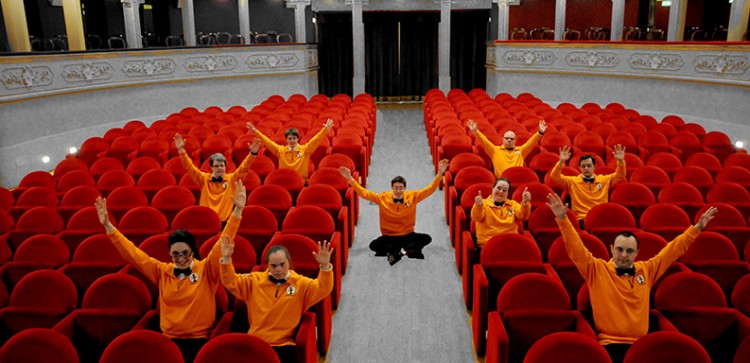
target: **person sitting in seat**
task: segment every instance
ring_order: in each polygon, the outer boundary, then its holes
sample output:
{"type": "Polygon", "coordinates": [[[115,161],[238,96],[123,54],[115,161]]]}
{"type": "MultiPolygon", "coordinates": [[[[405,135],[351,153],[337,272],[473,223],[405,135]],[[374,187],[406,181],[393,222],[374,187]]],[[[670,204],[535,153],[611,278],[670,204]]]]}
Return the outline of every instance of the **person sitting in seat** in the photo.
{"type": "Polygon", "coordinates": [[[246,274],[236,274],[231,259],[234,250],[233,239],[227,235],[223,235],[220,242],[222,255],[220,272],[222,284],[235,296],[246,303],[250,325],[249,334],[259,337],[271,345],[282,363],[297,362],[297,357],[294,334],[302,316],[311,307],[331,293],[334,279],[330,257],[333,250],[327,241],[318,242],[318,252],[312,252],[319,265],[320,270],[317,279],[312,279],[298,274],[290,269],[292,260],[288,250],[280,245],[271,246],[268,250],[265,259],[268,267],[265,271],[246,274]]]}
{"type": "Polygon", "coordinates": [[[476,137],[480,145],[491,159],[496,177],[500,178],[506,169],[515,166],[525,166],[525,157],[529,155],[538,144],[546,129],[548,124],[543,120],[539,120],[538,132],[531,137],[520,147],[515,147],[516,137],[515,132],[509,130],[505,132],[502,146],[496,146],[478,129],[477,124],[473,120],[469,119],[467,125],[470,130],[476,137]]]}
{"type": "Polygon", "coordinates": [[[185,150],[185,141],[179,133],[174,136],[175,145],[179,153],[179,156],[185,169],[194,183],[200,186],[200,192],[199,205],[208,207],[214,210],[225,224],[229,217],[233,207],[232,198],[235,192],[235,186],[237,181],[243,181],[250,169],[250,167],[260,147],[260,142],[257,138],[253,141],[252,145],[248,144],[251,151],[234,173],[226,173],[226,167],[227,161],[224,155],[220,153],[216,153],[210,156],[209,161],[212,173],[205,173],[195,166],[185,150]]]}
{"type": "Polygon", "coordinates": [[[483,199],[480,191],[475,198],[475,203],[471,211],[471,219],[475,222],[476,228],[477,248],[482,248],[486,242],[496,235],[507,233],[519,233],[519,221],[524,221],[529,218],[531,211],[531,194],[526,187],[522,195],[522,202],[520,203],[508,198],[508,196],[511,185],[510,181],[505,178],[498,178],[495,183],[491,195],[483,199]]]}
{"type": "Polygon", "coordinates": [[[300,137],[299,132],[296,128],[290,128],[285,131],[285,136],[287,143],[286,147],[277,144],[267,136],[260,132],[252,123],[248,122],[247,127],[259,137],[261,141],[271,153],[277,157],[279,161],[278,168],[283,168],[292,169],[296,171],[302,176],[304,180],[308,180],[308,166],[310,158],[329,131],[334,126],[333,120],[329,118],[322,129],[304,145],[299,144],[300,137]]]}
{"type": "MultiPolygon", "coordinates": [[[[167,247],[173,262],[167,263],[156,260],[138,248],[115,228],[109,218],[105,199],[98,197],[95,204],[100,222],[104,227],[113,244],[125,261],[132,265],[159,288],[159,303],[160,327],[164,335],[173,340],[180,349],[186,362],[192,362],[200,349],[207,341],[216,319],[216,292],[220,282],[219,260],[221,251],[218,242],[206,258],[201,260],[193,236],[189,231],[178,229],[169,234],[167,247]]],[[[238,229],[247,197],[245,187],[240,179],[233,186],[234,193],[232,197],[234,209],[222,233],[229,238],[234,238],[238,229]]]]}

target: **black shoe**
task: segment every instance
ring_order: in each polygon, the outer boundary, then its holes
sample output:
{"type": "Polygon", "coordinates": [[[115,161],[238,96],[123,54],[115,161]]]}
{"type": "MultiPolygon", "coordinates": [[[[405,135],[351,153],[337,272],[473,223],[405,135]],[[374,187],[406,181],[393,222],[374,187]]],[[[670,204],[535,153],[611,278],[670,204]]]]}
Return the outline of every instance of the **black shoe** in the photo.
{"type": "Polygon", "coordinates": [[[374,256],[377,257],[383,257],[387,256],[387,253],[385,252],[379,251],[381,252],[376,252],[374,256]]]}
{"type": "Polygon", "coordinates": [[[409,258],[418,259],[425,259],[425,257],[422,251],[418,251],[416,252],[412,252],[407,254],[407,255],[409,258]]]}
{"type": "Polygon", "coordinates": [[[401,260],[402,256],[400,253],[388,253],[388,261],[391,266],[395,265],[397,263],[401,260]]]}

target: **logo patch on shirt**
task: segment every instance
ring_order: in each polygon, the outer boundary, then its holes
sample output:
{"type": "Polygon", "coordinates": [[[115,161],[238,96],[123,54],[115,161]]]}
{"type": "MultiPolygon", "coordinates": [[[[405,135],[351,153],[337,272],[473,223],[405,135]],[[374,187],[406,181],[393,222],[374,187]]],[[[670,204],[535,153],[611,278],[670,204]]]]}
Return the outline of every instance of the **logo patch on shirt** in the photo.
{"type": "Polygon", "coordinates": [[[297,291],[297,290],[294,285],[289,285],[291,286],[288,286],[285,292],[286,292],[286,295],[295,295],[297,291]]]}
{"type": "Polygon", "coordinates": [[[518,155],[521,153],[517,150],[516,150],[513,152],[517,155],[518,155]]]}
{"type": "Polygon", "coordinates": [[[599,182],[596,186],[597,190],[601,190],[603,189],[603,185],[600,183],[599,182]]]}
{"type": "Polygon", "coordinates": [[[509,215],[514,215],[514,211],[513,209],[509,209],[508,212],[509,215]]]}
{"type": "Polygon", "coordinates": [[[641,274],[640,274],[636,276],[636,282],[637,282],[641,285],[643,285],[645,283],[645,279],[643,275],[641,274]]]}
{"type": "Polygon", "coordinates": [[[226,190],[228,186],[227,182],[224,182],[222,185],[223,189],[224,189],[226,190]]]}
{"type": "Polygon", "coordinates": [[[196,273],[191,273],[188,277],[188,278],[191,283],[195,283],[199,281],[199,275],[196,273]]]}
{"type": "Polygon", "coordinates": [[[302,158],[302,153],[300,152],[297,153],[297,158],[302,158]]]}

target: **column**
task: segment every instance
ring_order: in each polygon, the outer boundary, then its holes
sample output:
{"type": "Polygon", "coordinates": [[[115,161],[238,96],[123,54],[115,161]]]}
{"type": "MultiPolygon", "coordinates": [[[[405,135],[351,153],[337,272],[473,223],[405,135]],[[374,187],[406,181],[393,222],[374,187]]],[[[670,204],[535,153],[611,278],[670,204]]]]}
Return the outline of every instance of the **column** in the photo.
{"type": "Polygon", "coordinates": [[[563,36],[566,28],[566,0],[556,0],[555,19],[555,41],[564,40],[563,36]]]}
{"type": "Polygon", "coordinates": [[[624,18],[624,6],[625,0],[613,0],[613,5],[611,25],[611,41],[622,41],[624,18]]]}
{"type": "Polygon", "coordinates": [[[121,0],[123,7],[123,11],[127,45],[129,49],[137,49],[142,48],[141,28],[140,25],[139,9],[144,0],[121,0]]]}
{"type": "Polygon", "coordinates": [[[672,0],[669,15],[669,21],[667,33],[667,41],[684,41],[685,23],[687,6],[688,0],[672,0]]]}
{"type": "Polygon", "coordinates": [[[196,35],[195,28],[194,11],[193,0],[181,0],[182,4],[183,35],[186,46],[196,46],[196,35]]]}
{"type": "Polygon", "coordinates": [[[10,47],[12,52],[30,52],[31,48],[27,22],[26,19],[25,9],[23,1],[11,0],[1,0],[0,4],[2,8],[6,31],[10,47]]]}
{"type": "Polygon", "coordinates": [[[242,35],[244,44],[251,44],[250,34],[249,13],[249,9],[248,4],[249,0],[238,0],[238,10],[239,20],[240,34],[242,35]]]}
{"type": "Polygon", "coordinates": [[[307,6],[311,4],[311,0],[287,0],[286,4],[287,8],[295,8],[295,42],[300,43],[306,43],[306,25],[305,10],[307,6]]]}
{"type": "Polygon", "coordinates": [[[447,93],[451,89],[450,66],[450,41],[451,19],[451,0],[440,0],[440,19],[439,28],[438,51],[438,67],[439,87],[442,91],[447,93]]]}
{"type": "Polygon", "coordinates": [[[83,27],[82,11],[81,8],[80,0],[63,0],[62,4],[66,29],[66,34],[68,45],[68,49],[71,51],[79,51],[86,50],[85,37],[83,27]]]}
{"type": "Polygon", "coordinates": [[[508,0],[493,0],[493,2],[497,3],[498,9],[498,30],[497,32],[498,36],[498,40],[509,40],[509,7],[508,0]]]}
{"type": "Polygon", "coordinates": [[[365,92],[365,45],[364,26],[362,12],[363,0],[351,0],[352,12],[353,47],[353,94],[356,95],[365,92]]]}
{"type": "Polygon", "coordinates": [[[728,27],[728,34],[727,41],[741,41],[748,28],[748,17],[750,14],[750,1],[746,0],[734,0],[732,4],[731,9],[728,27]]]}

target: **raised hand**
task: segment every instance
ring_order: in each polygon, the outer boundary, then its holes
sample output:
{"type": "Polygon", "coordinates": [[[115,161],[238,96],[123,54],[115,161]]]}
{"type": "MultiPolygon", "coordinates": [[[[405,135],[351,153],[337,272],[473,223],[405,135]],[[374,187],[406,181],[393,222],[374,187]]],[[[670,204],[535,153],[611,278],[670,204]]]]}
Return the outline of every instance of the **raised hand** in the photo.
{"type": "Polygon", "coordinates": [[[248,143],[248,145],[249,149],[252,154],[257,154],[260,148],[261,144],[260,139],[256,138],[254,138],[252,144],[248,143]]]}
{"type": "Polygon", "coordinates": [[[522,195],[522,203],[524,204],[528,204],[531,200],[532,197],[530,192],[529,192],[527,187],[526,187],[523,192],[522,195]]]}
{"type": "Polygon", "coordinates": [[[322,266],[330,266],[330,259],[333,248],[331,248],[329,242],[325,240],[318,242],[318,252],[312,251],[313,255],[318,263],[322,266]]]}
{"type": "Polygon", "coordinates": [[[449,161],[446,159],[444,159],[440,161],[438,166],[439,174],[439,175],[443,175],[446,170],[447,170],[449,166],[449,161]]]}
{"type": "Polygon", "coordinates": [[[560,157],[560,162],[565,163],[571,158],[571,147],[567,145],[565,145],[559,149],[560,157]]]}
{"type": "Polygon", "coordinates": [[[176,133],[174,137],[174,139],[175,145],[178,151],[181,152],[184,150],[185,142],[182,135],[178,133],[176,133]]]}
{"type": "Polygon", "coordinates": [[[481,191],[482,190],[478,191],[478,194],[475,198],[475,205],[479,207],[481,207],[483,203],[483,199],[481,191]]]}
{"type": "Polygon", "coordinates": [[[235,193],[231,197],[233,200],[236,209],[240,210],[240,213],[245,206],[247,201],[246,188],[241,180],[237,180],[235,183],[235,193]]]}
{"type": "Polygon", "coordinates": [[[478,129],[476,122],[471,119],[469,119],[467,123],[467,127],[469,128],[472,133],[475,133],[479,130],[478,129]]]}
{"type": "Polygon", "coordinates": [[[342,165],[339,169],[340,174],[348,181],[352,181],[353,179],[351,172],[349,169],[343,166],[342,165]]]}
{"type": "Polygon", "coordinates": [[[334,121],[330,118],[328,118],[328,119],[324,126],[326,130],[330,130],[334,125],[334,121]]]}
{"type": "Polygon", "coordinates": [[[567,205],[563,203],[559,195],[550,192],[547,196],[547,205],[557,217],[559,219],[564,218],[566,214],[568,209],[567,205]]]}
{"type": "Polygon", "coordinates": [[[97,211],[97,215],[100,223],[104,226],[108,233],[114,231],[114,227],[109,219],[109,216],[107,210],[106,204],[106,200],[100,196],[95,199],[95,206],[97,211]]]}
{"type": "Polygon", "coordinates": [[[223,234],[222,233],[220,242],[221,244],[221,248],[222,256],[224,259],[228,259],[232,256],[234,249],[234,244],[230,237],[227,235],[223,234]]]}
{"type": "Polygon", "coordinates": [[[717,208],[712,206],[707,209],[701,216],[699,220],[696,224],[695,227],[700,230],[703,230],[707,225],[710,220],[713,219],[718,210],[717,208]]]}
{"type": "Polygon", "coordinates": [[[250,122],[246,122],[248,123],[246,125],[248,129],[254,133],[258,132],[257,131],[257,130],[254,125],[250,122]]]}
{"type": "Polygon", "coordinates": [[[538,125],[539,132],[543,134],[546,131],[547,127],[547,123],[542,118],[539,122],[539,127],[538,125]]]}
{"type": "Polygon", "coordinates": [[[613,156],[620,161],[624,161],[625,157],[625,147],[619,144],[618,144],[614,146],[613,156]]]}

